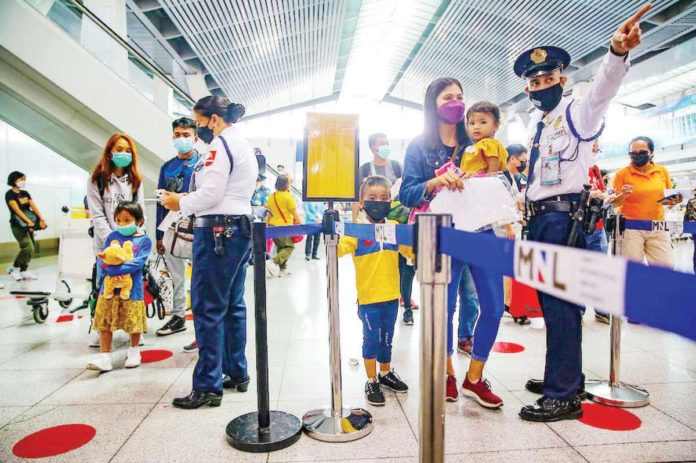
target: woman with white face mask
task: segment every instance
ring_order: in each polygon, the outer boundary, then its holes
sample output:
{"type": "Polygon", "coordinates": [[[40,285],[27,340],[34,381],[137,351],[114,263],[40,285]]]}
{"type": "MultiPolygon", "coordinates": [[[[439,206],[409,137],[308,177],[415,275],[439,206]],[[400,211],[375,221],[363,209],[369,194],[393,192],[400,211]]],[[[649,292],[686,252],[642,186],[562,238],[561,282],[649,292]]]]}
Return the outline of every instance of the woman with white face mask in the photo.
{"type": "Polygon", "coordinates": [[[44,230],[47,226],[41,215],[30,194],[24,189],[26,185],[26,177],[22,172],[15,171],[9,174],[7,183],[12,188],[6,192],[5,199],[10,212],[10,223],[13,234],[19,245],[20,250],[14,261],[13,266],[8,270],[11,278],[17,281],[24,280],[32,280],[36,279],[35,275],[28,271],[29,264],[35,250],[34,230],[44,230]]]}

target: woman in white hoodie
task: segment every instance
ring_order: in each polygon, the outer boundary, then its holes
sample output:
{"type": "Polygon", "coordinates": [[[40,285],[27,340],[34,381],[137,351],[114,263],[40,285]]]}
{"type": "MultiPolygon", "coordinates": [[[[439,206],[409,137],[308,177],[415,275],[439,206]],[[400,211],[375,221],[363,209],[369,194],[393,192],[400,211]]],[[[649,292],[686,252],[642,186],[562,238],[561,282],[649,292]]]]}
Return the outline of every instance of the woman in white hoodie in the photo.
{"type": "MultiPolygon", "coordinates": [[[[134,140],[129,135],[118,133],[110,137],[89,179],[87,189],[87,204],[91,217],[94,237],[93,246],[95,255],[103,250],[106,238],[116,229],[114,218],[114,212],[118,204],[125,201],[137,201],[145,209],[142,178],[138,171],[138,159],[134,140]]],[[[99,332],[92,332],[90,347],[99,347],[99,332]]],[[[97,288],[102,278],[102,272],[97,267],[97,288]]]]}

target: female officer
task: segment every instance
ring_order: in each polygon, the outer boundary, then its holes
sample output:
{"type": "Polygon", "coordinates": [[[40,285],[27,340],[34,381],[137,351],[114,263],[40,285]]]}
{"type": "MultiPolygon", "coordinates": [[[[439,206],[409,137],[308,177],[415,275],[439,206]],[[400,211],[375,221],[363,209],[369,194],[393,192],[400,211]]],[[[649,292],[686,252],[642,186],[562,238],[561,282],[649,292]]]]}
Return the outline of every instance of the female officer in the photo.
{"type": "Polygon", "coordinates": [[[251,200],[258,175],[258,166],[251,146],[234,124],[242,117],[245,111],[244,107],[219,96],[207,96],[198,101],[194,109],[198,137],[210,145],[208,153],[195,165],[190,191],[187,195],[165,192],[161,203],[167,209],[179,211],[186,216],[195,216],[193,249],[192,302],[196,338],[199,348],[199,357],[193,375],[193,388],[189,396],[173,399],[173,406],[188,409],[197,408],[203,405],[220,406],[223,387],[246,391],[249,383],[245,353],[246,337],[246,309],[243,297],[247,263],[251,251],[250,228],[251,200]]]}
{"type": "MultiPolygon", "coordinates": [[[[403,178],[400,194],[401,202],[407,207],[417,207],[431,200],[436,190],[441,188],[464,189],[461,176],[450,170],[438,176],[434,173],[451,159],[459,166],[461,153],[471,142],[466,132],[464,120],[465,110],[461,83],[454,78],[442,78],[431,83],[426,92],[424,107],[425,125],[423,134],[412,141],[406,149],[403,178]]],[[[498,408],[504,402],[491,391],[489,382],[482,377],[483,369],[495,339],[504,308],[502,275],[492,271],[472,266],[471,271],[480,305],[480,314],[474,333],[474,340],[471,364],[462,386],[462,392],[486,408],[498,408]]],[[[463,270],[462,262],[452,259],[451,278],[448,288],[448,353],[446,399],[453,402],[458,399],[457,383],[451,357],[453,353],[453,318],[457,297],[457,291],[463,270]]]]}

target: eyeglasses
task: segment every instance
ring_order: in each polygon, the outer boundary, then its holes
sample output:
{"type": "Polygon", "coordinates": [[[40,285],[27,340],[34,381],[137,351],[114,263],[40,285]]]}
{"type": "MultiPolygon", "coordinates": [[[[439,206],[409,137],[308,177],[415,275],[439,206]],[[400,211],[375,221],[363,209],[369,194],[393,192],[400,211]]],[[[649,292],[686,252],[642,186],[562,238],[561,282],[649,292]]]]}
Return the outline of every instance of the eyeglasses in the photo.
{"type": "Polygon", "coordinates": [[[650,153],[650,151],[648,150],[643,150],[636,152],[631,151],[627,154],[632,155],[649,155],[650,153]]]}

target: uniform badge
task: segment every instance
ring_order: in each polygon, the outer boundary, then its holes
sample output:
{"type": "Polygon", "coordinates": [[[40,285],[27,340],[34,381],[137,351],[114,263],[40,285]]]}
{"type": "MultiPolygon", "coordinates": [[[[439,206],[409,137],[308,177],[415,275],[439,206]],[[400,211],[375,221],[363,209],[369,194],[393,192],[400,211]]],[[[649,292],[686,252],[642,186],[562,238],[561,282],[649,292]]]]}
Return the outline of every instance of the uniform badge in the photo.
{"type": "Polygon", "coordinates": [[[562,114],[561,116],[558,117],[554,124],[554,128],[558,129],[561,124],[563,119],[563,118],[562,114]]]}
{"type": "Polygon", "coordinates": [[[538,64],[545,62],[547,57],[547,53],[544,49],[538,48],[531,53],[530,58],[533,63],[538,64]]]}
{"type": "Polygon", "coordinates": [[[204,162],[205,167],[209,167],[213,164],[216,157],[216,151],[214,150],[210,150],[204,162]]]}

